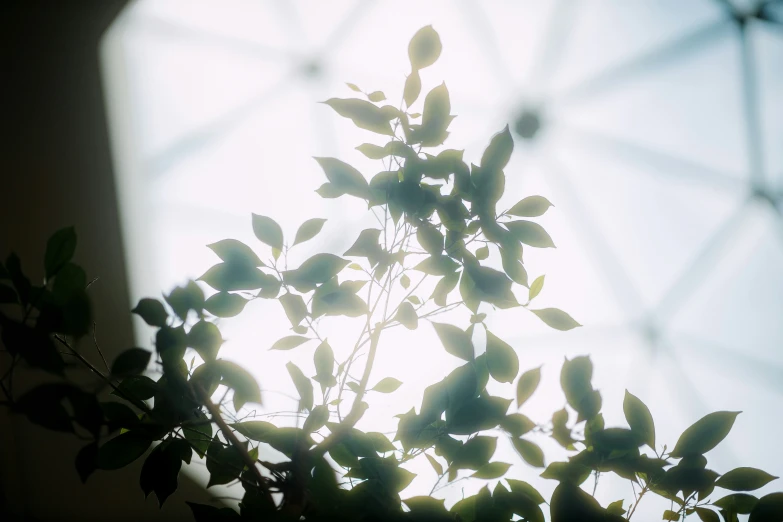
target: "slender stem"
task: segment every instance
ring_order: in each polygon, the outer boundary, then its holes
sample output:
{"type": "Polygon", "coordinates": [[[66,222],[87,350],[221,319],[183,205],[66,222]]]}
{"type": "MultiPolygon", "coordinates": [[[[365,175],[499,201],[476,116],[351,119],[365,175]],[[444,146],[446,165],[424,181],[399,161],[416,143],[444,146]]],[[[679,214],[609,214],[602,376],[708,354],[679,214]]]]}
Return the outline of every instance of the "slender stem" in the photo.
{"type": "Polygon", "coordinates": [[[111,370],[104,355],[101,350],[98,343],[97,338],[97,327],[95,322],[93,322],[93,340],[96,348],[109,374],[111,373],[111,370]]]}
{"type": "Polygon", "coordinates": [[[98,376],[115,391],[117,395],[132,403],[140,409],[148,413],[151,412],[149,408],[143,401],[129,396],[115,385],[110,378],[101,373],[100,371],[73,348],[64,338],[59,335],[54,335],[54,338],[63,345],[81,362],[89,369],[98,376]]]}
{"type": "Polygon", "coordinates": [[[322,455],[339,442],[343,437],[358,421],[363,413],[362,405],[362,400],[365,394],[377,351],[379,338],[382,331],[382,324],[379,323],[373,330],[368,357],[355,399],[350,412],[340,424],[340,428],[334,431],[318,445],[311,450],[312,454],[317,457],[322,455]]]}
{"type": "Polygon", "coordinates": [[[212,416],[213,419],[220,429],[226,438],[238,451],[248,467],[254,474],[258,482],[258,486],[270,504],[275,505],[274,500],[269,489],[266,478],[260,472],[255,462],[250,456],[244,445],[239,441],[234,433],[224,420],[219,409],[211,400],[201,385],[196,383],[194,387],[199,397],[212,416]]]}

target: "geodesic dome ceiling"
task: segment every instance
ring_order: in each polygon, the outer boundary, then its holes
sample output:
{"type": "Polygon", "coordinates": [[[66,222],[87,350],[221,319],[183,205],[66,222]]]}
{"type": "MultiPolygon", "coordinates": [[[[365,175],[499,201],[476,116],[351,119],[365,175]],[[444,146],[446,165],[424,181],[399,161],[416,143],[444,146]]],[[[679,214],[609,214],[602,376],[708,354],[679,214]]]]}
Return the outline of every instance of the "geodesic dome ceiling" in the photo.
{"type": "MultiPolygon", "coordinates": [[[[591,353],[608,423],[622,423],[622,391],[627,388],[650,405],[661,439],[673,444],[682,430],[710,410],[743,410],[730,437],[711,457],[720,469],[749,464],[783,476],[783,453],[764,450],[778,443],[783,378],[783,2],[742,0],[603,0],[399,2],[358,0],[347,2],[219,2],[138,1],[127,9],[106,36],[102,50],[133,298],[159,294],[214,265],[213,255],[204,245],[230,236],[253,244],[249,213],[272,215],[291,236],[306,217],[328,218],[323,234],[301,251],[300,261],[317,251],[344,252],[367,223],[356,219],[363,206],[321,199],[314,191],[324,180],[313,156],[336,156],[372,176],[378,169],[353,148],[374,138],[316,102],[353,95],[344,81],[398,100],[407,71],[407,42],[417,29],[432,23],[445,46],[439,62],[422,73],[424,92],[446,81],[455,118],[446,147],[465,149],[466,160],[478,159],[492,134],[510,124],[516,141],[503,202],[510,204],[530,194],[544,195],[556,205],[541,220],[559,248],[527,252],[526,265],[531,276],[547,274],[541,303],[565,309],[585,326],[566,333],[549,330],[529,314],[505,310],[490,317],[492,329],[519,350],[523,370],[544,364],[542,388],[531,403],[529,416],[541,422],[564,402],[556,384],[563,356],[591,353]]],[[[292,410],[293,385],[278,371],[292,353],[272,354],[266,348],[288,331],[282,310],[261,302],[254,313],[221,326],[228,341],[222,354],[253,368],[266,394],[265,411],[292,410]]],[[[392,398],[370,400],[388,418],[418,404],[423,385],[446,374],[436,354],[392,398]]],[[[383,364],[393,372],[436,338],[421,330],[392,340],[399,345],[383,364]]],[[[512,469],[528,478],[539,473],[522,464],[512,469]]],[[[303,366],[312,365],[312,348],[299,356],[303,366]]],[[[150,332],[139,326],[142,342],[150,332]]]]}

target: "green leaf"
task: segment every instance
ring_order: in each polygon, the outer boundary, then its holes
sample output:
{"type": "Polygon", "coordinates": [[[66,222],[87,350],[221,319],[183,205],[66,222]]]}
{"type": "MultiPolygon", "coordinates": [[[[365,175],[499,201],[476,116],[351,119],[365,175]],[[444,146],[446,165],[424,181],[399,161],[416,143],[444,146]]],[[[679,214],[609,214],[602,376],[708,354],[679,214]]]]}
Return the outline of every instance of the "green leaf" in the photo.
{"type": "Polygon", "coordinates": [[[513,446],[523,459],[530,465],[534,467],[544,467],[544,454],[540,447],[534,443],[525,439],[519,438],[513,438],[512,441],[513,446]]]}
{"type": "Polygon", "coordinates": [[[508,415],[501,421],[500,426],[514,437],[519,437],[535,428],[536,424],[526,416],[518,413],[508,415]]]}
{"type": "Polygon", "coordinates": [[[449,257],[444,255],[443,255],[429,257],[427,258],[412,268],[415,270],[423,272],[429,275],[442,276],[446,276],[454,272],[459,266],[456,262],[449,257]]]}
{"type": "Polygon", "coordinates": [[[728,495],[711,503],[715,506],[728,511],[738,514],[750,514],[753,510],[759,500],[753,495],[742,493],[736,493],[734,494],[728,495]]]}
{"type": "Polygon", "coordinates": [[[150,454],[145,461],[140,474],[140,486],[146,497],[154,491],[161,507],[165,501],[178,487],[178,475],[181,467],[182,461],[176,450],[176,440],[172,440],[169,444],[163,443],[157,446],[150,454]]]}
{"type": "Polygon", "coordinates": [[[562,482],[555,488],[550,503],[551,522],[594,521],[603,521],[607,519],[603,510],[597,500],[580,488],[572,481],[562,482]]]}
{"type": "Polygon", "coordinates": [[[560,379],[560,383],[569,405],[578,411],[578,409],[584,397],[586,396],[593,390],[591,382],[593,371],[593,366],[589,356],[578,356],[570,360],[565,359],[561,370],[560,379]]]}
{"type": "Polygon", "coordinates": [[[775,520],[783,520],[783,493],[779,492],[769,494],[761,497],[752,510],[747,522],[769,522],[775,520]]]}
{"type": "Polygon", "coordinates": [[[435,458],[430,455],[426,453],[425,452],[425,456],[434,470],[438,476],[442,476],[444,472],[443,467],[435,458]]]}
{"type": "Polygon", "coordinates": [[[306,337],[295,335],[291,336],[287,336],[280,339],[273,344],[270,350],[290,350],[299,346],[312,339],[306,337]]]}
{"type": "Polygon", "coordinates": [[[443,277],[436,285],[432,295],[433,301],[439,306],[446,306],[448,295],[457,285],[460,279],[460,274],[457,272],[453,272],[443,277]]]}
{"type": "Polygon", "coordinates": [[[537,217],[542,215],[547,211],[549,207],[553,206],[551,202],[542,196],[531,196],[523,199],[517,203],[510,209],[506,213],[510,215],[522,217],[537,217]]]}
{"type": "Polygon", "coordinates": [[[373,102],[380,102],[385,100],[386,98],[385,94],[381,91],[375,91],[367,95],[368,99],[373,102]]]}
{"type": "Polygon", "coordinates": [[[213,432],[212,425],[204,422],[207,416],[199,411],[198,420],[203,423],[189,427],[183,426],[183,432],[185,439],[193,448],[199,456],[201,458],[203,458],[211,441],[213,432]]]}
{"type": "Polygon", "coordinates": [[[108,470],[114,470],[119,469],[128,465],[137,459],[147,451],[151,444],[151,440],[147,436],[132,432],[126,432],[115,437],[104,444],[98,449],[97,464],[99,469],[108,470]]]}
{"type": "Polygon", "coordinates": [[[398,311],[393,318],[408,329],[412,330],[416,329],[418,325],[418,317],[411,303],[409,302],[404,302],[399,305],[398,311]]]}
{"type": "Polygon", "coordinates": [[[292,246],[305,242],[313,238],[321,231],[324,224],[327,220],[322,218],[313,218],[304,222],[299,228],[296,233],[294,242],[292,246]]]}
{"type": "Polygon", "coordinates": [[[323,405],[319,405],[314,408],[313,409],[308,416],[303,425],[303,430],[308,433],[313,433],[325,426],[329,418],[329,411],[327,406],[323,405]]]}
{"type": "Polygon", "coordinates": [[[467,332],[453,325],[442,323],[432,322],[438,336],[446,351],[451,354],[466,361],[470,361],[474,359],[474,349],[471,337],[467,332]]]}
{"type": "Polygon", "coordinates": [[[204,306],[206,310],[217,317],[226,318],[233,317],[241,313],[247,303],[246,299],[239,295],[225,292],[219,292],[206,299],[204,306]]]}
{"type": "Polygon", "coordinates": [[[481,168],[484,177],[496,171],[501,171],[505,168],[509,161],[513,150],[514,144],[508,124],[502,131],[494,135],[484,152],[481,159],[481,168]]]}
{"type": "Polygon", "coordinates": [[[319,382],[323,388],[334,386],[336,384],[336,380],[333,375],[335,360],[333,350],[325,339],[316,349],[314,353],[314,364],[316,371],[316,375],[315,380],[319,382]]]}
{"type": "Polygon", "coordinates": [[[418,70],[414,69],[406,79],[404,86],[403,97],[406,107],[410,107],[418,98],[421,92],[421,79],[418,70]]]}
{"type": "Polygon", "coordinates": [[[530,398],[537,388],[540,382],[541,376],[541,366],[527,371],[523,373],[518,382],[516,391],[517,407],[520,407],[530,398]]]}
{"type": "Polygon", "coordinates": [[[231,263],[242,264],[254,267],[262,267],[266,266],[252,249],[247,245],[242,242],[235,239],[226,239],[207,245],[214,252],[219,256],[222,261],[231,263]]]}
{"type": "Polygon", "coordinates": [[[321,253],[313,256],[304,262],[300,267],[295,270],[287,271],[282,273],[285,282],[294,286],[297,290],[306,291],[312,290],[318,285],[325,283],[340,272],[349,262],[333,254],[321,253]]]}
{"type": "Polygon", "coordinates": [[[556,308],[547,308],[537,310],[529,309],[546,324],[552,328],[562,331],[567,331],[582,325],[573,319],[570,315],[563,311],[556,308]]]}
{"type": "Polygon", "coordinates": [[[438,34],[431,25],[427,25],[416,32],[409,43],[408,50],[409,59],[413,70],[425,68],[433,64],[439,57],[442,49],[442,45],[438,34]]]}
{"type": "Polygon", "coordinates": [[[722,488],[734,491],[753,491],[762,487],[778,477],[772,475],[760,469],[749,467],[739,467],[730,471],[717,480],[715,485],[722,488]]]}
{"type": "Polygon", "coordinates": [[[422,248],[434,257],[438,257],[442,254],[444,246],[444,238],[438,228],[430,224],[421,224],[417,230],[417,239],[422,248]]]}
{"type": "Polygon", "coordinates": [[[240,265],[224,262],[213,266],[199,278],[213,288],[220,291],[253,290],[278,285],[280,284],[274,277],[267,274],[254,267],[247,265],[240,265]]]}
{"type": "Polygon", "coordinates": [[[131,348],[122,352],[115,360],[112,365],[111,370],[112,375],[122,376],[129,375],[133,375],[143,373],[146,369],[152,354],[148,351],[140,348],[131,348]]]}
{"type": "Polygon", "coordinates": [[[52,277],[67,263],[71,260],[75,252],[77,241],[77,236],[74,227],[67,227],[57,231],[48,239],[44,257],[44,267],[47,280],[52,277]]]}
{"type": "Polygon", "coordinates": [[[124,379],[118,386],[118,390],[111,393],[123,398],[126,396],[138,400],[146,400],[152,398],[155,394],[157,390],[157,383],[148,377],[144,376],[132,376],[124,379]]]}
{"type": "Polygon", "coordinates": [[[516,298],[512,291],[512,282],[504,273],[485,266],[468,266],[463,272],[460,290],[464,301],[470,306],[472,311],[477,312],[472,308],[477,308],[479,302],[486,302],[494,305],[502,309],[518,306],[516,298]]]}
{"type": "Polygon", "coordinates": [[[286,293],[278,298],[279,301],[283,307],[287,316],[293,327],[298,326],[308,313],[307,306],[300,295],[290,293],[286,293]]]}
{"type": "Polygon", "coordinates": [[[702,522],[720,522],[721,520],[718,514],[713,511],[703,507],[696,507],[695,511],[697,515],[702,522]]]}
{"type": "Polygon", "coordinates": [[[450,102],[449,93],[445,83],[444,83],[429,92],[425,98],[422,122],[421,126],[413,129],[410,136],[411,143],[420,143],[424,146],[429,147],[433,147],[441,145],[448,136],[447,128],[454,117],[449,114],[451,109],[450,102]]]}
{"type": "Polygon", "coordinates": [[[687,455],[701,455],[716,447],[729,433],[739,412],[718,411],[708,414],[685,430],[677,442],[671,454],[672,458],[681,458],[687,455]]]}
{"type": "Polygon", "coordinates": [[[551,238],[541,225],[530,221],[522,220],[515,221],[504,223],[506,227],[517,240],[527,245],[538,248],[554,248],[555,246],[551,238]]]}
{"type": "MultiPolygon", "coordinates": [[[[169,295],[164,297],[166,301],[178,317],[185,321],[190,310],[196,311],[197,315],[201,316],[205,302],[203,292],[199,286],[193,281],[189,281],[185,287],[176,286],[169,295]]],[[[243,261],[234,261],[237,263],[246,263],[243,261]]]]}
{"type": "Polygon", "coordinates": [[[153,326],[161,327],[165,326],[168,318],[168,315],[162,303],[156,299],[148,298],[143,298],[131,312],[140,316],[148,325],[153,326]]]}
{"type": "Polygon", "coordinates": [[[216,359],[220,346],[224,343],[221,333],[216,325],[205,320],[201,320],[192,326],[187,337],[187,342],[188,346],[196,350],[204,361],[211,361],[216,359]]]}
{"type": "Polygon", "coordinates": [[[250,440],[259,441],[267,441],[270,432],[278,429],[276,426],[268,422],[260,421],[248,421],[244,422],[231,424],[231,427],[237,430],[241,434],[250,440]]]}
{"type": "Polygon", "coordinates": [[[541,275],[533,281],[529,288],[528,300],[531,301],[537,296],[538,296],[542,289],[543,289],[545,276],[541,275]]]}
{"type": "Polygon", "coordinates": [[[475,255],[477,260],[481,261],[487,259],[489,256],[489,249],[486,245],[477,249],[475,255]]]}
{"type": "Polygon", "coordinates": [[[221,376],[221,384],[234,389],[233,402],[235,410],[239,411],[247,402],[262,403],[260,389],[257,382],[248,371],[235,363],[223,360],[206,363],[211,365],[215,372],[221,376]]]}
{"type": "Polygon", "coordinates": [[[647,406],[638,398],[630,393],[626,390],[623,405],[623,410],[627,421],[631,429],[644,443],[648,444],[650,448],[655,449],[655,430],[653,418],[647,406]]]}
{"type": "Polygon", "coordinates": [[[377,383],[371,390],[382,393],[391,393],[397,390],[403,383],[395,378],[387,377],[377,383]]]}
{"type": "Polygon", "coordinates": [[[352,90],[356,92],[362,92],[360,88],[356,85],[352,83],[347,83],[346,81],[346,85],[352,90]]]}
{"type": "Polygon", "coordinates": [[[488,463],[494,454],[497,446],[497,437],[492,437],[479,435],[465,442],[455,457],[453,465],[459,469],[468,469],[477,470],[488,463]]]}
{"type": "Polygon", "coordinates": [[[403,274],[400,279],[400,283],[403,288],[405,289],[409,288],[411,282],[409,277],[407,275],[403,274]]]}
{"type": "Polygon", "coordinates": [[[298,392],[300,397],[299,406],[299,410],[312,410],[314,398],[313,397],[313,387],[310,381],[294,363],[288,362],[286,367],[298,392]]]}
{"type": "Polygon", "coordinates": [[[373,448],[376,453],[385,453],[397,450],[396,449],[395,446],[390,442],[386,436],[378,432],[366,432],[366,437],[370,442],[373,448]]]}
{"type": "Polygon", "coordinates": [[[665,510],[662,517],[662,520],[671,521],[672,521],[676,522],[680,520],[680,516],[678,512],[670,510],[665,510]]]}
{"type": "Polygon", "coordinates": [[[324,103],[329,106],[341,116],[352,120],[355,125],[360,128],[383,135],[393,136],[394,134],[391,126],[389,122],[394,116],[371,103],[367,101],[359,99],[344,99],[332,98],[322,103],[324,103]]]}
{"type": "Polygon", "coordinates": [[[472,478],[490,480],[499,478],[506,474],[511,465],[507,463],[499,462],[492,462],[483,466],[470,476],[472,478]]]}
{"type": "Polygon", "coordinates": [[[283,249],[283,233],[281,227],[276,221],[269,217],[260,215],[252,214],[252,225],[254,233],[257,239],[271,247],[280,251],[283,249]]]}
{"type": "Polygon", "coordinates": [[[503,383],[510,383],[515,379],[519,370],[519,360],[517,355],[513,348],[505,342],[487,330],[487,342],[486,346],[487,360],[487,365],[491,376],[497,381],[503,383]]]}
{"type": "Polygon", "coordinates": [[[623,499],[612,502],[608,505],[606,509],[607,513],[616,515],[621,516],[627,512],[623,507],[623,499]]]}

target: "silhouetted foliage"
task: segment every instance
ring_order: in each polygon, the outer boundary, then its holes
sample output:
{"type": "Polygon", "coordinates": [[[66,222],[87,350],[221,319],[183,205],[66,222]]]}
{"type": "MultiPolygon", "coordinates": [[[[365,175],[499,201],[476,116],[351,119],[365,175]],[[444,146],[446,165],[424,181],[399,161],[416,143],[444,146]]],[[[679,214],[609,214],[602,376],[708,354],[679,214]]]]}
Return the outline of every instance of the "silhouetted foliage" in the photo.
{"type": "Polygon", "coordinates": [[[601,394],[592,387],[592,362],[586,355],[564,361],[560,381],[567,405],[539,423],[521,412],[541,381],[540,368],[522,369],[515,349],[488,329],[485,319],[492,309],[525,308],[555,330],[568,330],[580,326],[570,315],[556,308],[535,308],[533,303],[544,288],[543,274],[530,283],[522,259],[523,247],[554,248],[552,237],[532,219],[542,215],[553,205],[541,196],[528,196],[503,212],[497,209],[514,143],[508,126],[491,138],[479,165],[464,163],[462,150],[444,149],[432,155],[425,150],[444,145],[453,116],[445,82],[425,94],[420,115],[408,111],[421,95],[420,69],[433,65],[443,49],[437,32],[428,25],[413,35],[408,51],[412,68],[403,88],[403,108],[385,104],[386,94],[376,90],[362,97],[325,101],[335,112],[380,137],[382,145],[366,143],[356,148],[368,158],[384,162],[384,169],[369,179],[352,166],[336,158],[316,158],[327,180],[317,191],[323,198],[360,198],[379,218],[379,227],[363,230],[343,256],[320,252],[293,269],[284,269],[289,251],[320,234],[326,219],[306,219],[290,243],[273,217],[252,214],[251,225],[262,249],[271,248],[271,257],[263,262],[256,248],[230,238],[208,246],[221,260],[198,280],[216,291],[207,297],[195,281],[174,289],[163,301],[143,298],[132,311],[156,330],[154,352],[133,346],[102,371],[74,349],[74,341],[88,332],[91,321],[85,270],[71,262],[77,239],[72,227],[56,232],[48,242],[44,262],[46,279],[33,286],[13,253],[0,268],[2,343],[14,362],[0,382],[6,406],[49,429],[75,433],[89,441],[77,455],[75,465],[83,482],[97,469],[116,470],[144,457],[139,483],[145,495],[154,493],[161,505],[175,491],[182,463],[204,458],[211,485],[239,482],[245,491],[238,510],[189,503],[196,521],[215,520],[493,521],[516,520],[565,522],[629,521],[645,495],[659,495],[672,503],[662,519],[738,522],[738,515],[749,514],[751,522],[783,521],[783,492],[758,498],[749,493],[777,478],[761,470],[741,466],[722,475],[708,468],[706,454],[727,437],[739,412],[720,411],[705,416],[683,432],[671,451],[657,441],[653,417],[641,399],[627,392],[622,407],[629,427],[605,427],[601,394]],[[292,334],[275,341],[272,350],[293,350],[317,340],[313,358],[316,375],[309,377],[291,361],[285,366],[298,392],[302,427],[286,427],[259,420],[231,421],[222,411],[230,405],[213,401],[229,389],[234,411],[262,400],[260,388],[247,370],[219,357],[223,338],[214,320],[236,316],[253,299],[277,300],[291,323],[292,334]],[[425,390],[419,406],[399,415],[394,440],[376,432],[365,433],[354,427],[369,406],[363,400],[367,392],[394,393],[402,383],[393,377],[371,378],[380,338],[387,329],[400,325],[413,330],[430,321],[444,350],[462,361],[462,365],[425,390]],[[415,458],[426,459],[439,476],[432,490],[464,478],[487,483],[480,491],[447,508],[442,500],[427,496],[402,499],[400,494],[416,476],[404,466],[415,458]],[[355,317],[360,333],[350,356],[341,362],[318,330],[319,318],[355,317]],[[603,506],[580,486],[591,476],[612,473],[634,484],[635,497],[603,506]],[[96,391],[79,388],[67,379],[63,354],[80,361],[112,388],[117,401],[101,402],[96,391]],[[45,370],[57,378],[19,396],[10,385],[17,362],[45,370]],[[542,469],[541,476],[559,482],[549,502],[528,482],[503,478],[513,464],[542,469]],[[572,454],[566,461],[548,463],[530,433],[547,435],[572,454]],[[493,460],[499,431],[508,437],[521,458],[516,464],[493,460]],[[433,320],[434,316],[464,306],[473,313],[466,327],[433,320]],[[516,402],[487,392],[489,380],[516,384],[516,402]],[[288,458],[275,464],[258,459],[269,446],[288,458]],[[163,371],[157,381],[143,374],[153,358],[163,371]],[[477,355],[473,340],[484,329],[486,352],[477,355]],[[429,298],[417,293],[424,281],[437,281],[429,298]],[[364,364],[359,379],[349,371],[364,364]],[[490,266],[491,255],[503,269],[490,266]]]}

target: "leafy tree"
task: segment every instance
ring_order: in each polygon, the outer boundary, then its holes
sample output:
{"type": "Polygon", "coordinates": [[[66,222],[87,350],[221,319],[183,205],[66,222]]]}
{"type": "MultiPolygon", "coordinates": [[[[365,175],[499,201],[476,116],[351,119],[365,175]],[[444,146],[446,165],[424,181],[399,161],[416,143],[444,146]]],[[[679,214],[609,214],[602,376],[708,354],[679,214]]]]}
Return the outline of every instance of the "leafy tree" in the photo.
{"type": "Polygon", "coordinates": [[[757,497],[750,493],[777,478],[761,470],[742,466],[721,475],[709,468],[705,455],[728,435],[739,412],[716,411],[684,430],[671,451],[657,440],[653,418],[642,400],[626,391],[623,408],[628,427],[605,427],[601,394],[592,387],[592,363],[586,355],[564,361],[559,380],[568,406],[537,422],[521,412],[540,382],[540,368],[521,370],[516,350],[486,327],[487,313],[494,309],[524,308],[558,331],[580,326],[570,315],[556,308],[536,308],[533,303],[544,287],[543,275],[530,282],[522,260],[523,247],[553,248],[551,236],[534,220],[552,206],[543,196],[526,197],[507,210],[498,210],[514,142],[507,126],[491,138],[478,165],[465,163],[462,150],[442,149],[453,115],[445,82],[424,95],[422,114],[409,112],[422,93],[419,71],[435,63],[441,52],[440,37],[430,25],[414,34],[408,49],[412,69],[404,84],[402,107],[385,104],[386,95],[378,90],[360,97],[325,101],[337,113],[378,136],[381,144],[365,143],[356,148],[368,158],[383,162],[383,170],[369,178],[338,158],[316,158],[327,180],[317,191],[324,198],[352,197],[365,201],[379,225],[362,231],[342,256],[322,252],[287,270],[288,252],[321,233],[325,219],[304,220],[290,244],[273,218],[254,214],[250,223],[259,242],[272,250],[265,262],[254,247],[230,238],[208,246],[221,260],[198,279],[215,291],[208,298],[196,281],[172,290],[163,301],[143,298],[132,311],[156,330],[154,351],[130,347],[103,372],[74,349],[74,341],[88,332],[91,319],[85,271],[71,261],[77,241],[73,228],[61,229],[49,239],[44,260],[46,280],[35,286],[24,274],[14,253],[0,267],[1,341],[14,362],[0,381],[4,405],[49,429],[74,433],[89,440],[74,462],[84,482],[98,469],[115,470],[143,457],[140,485],[145,495],[154,493],[161,506],[176,489],[181,464],[204,458],[211,486],[238,482],[245,491],[238,510],[189,503],[196,520],[496,521],[513,520],[566,522],[629,521],[646,495],[658,495],[671,502],[662,519],[736,522],[744,514],[753,522],[783,521],[783,492],[757,497]],[[235,317],[251,299],[277,300],[291,322],[291,334],[273,343],[273,350],[293,350],[314,339],[319,342],[313,356],[316,375],[308,377],[291,361],[285,366],[298,392],[301,427],[278,426],[267,421],[234,419],[247,404],[262,402],[260,387],[246,369],[219,357],[223,338],[215,319],[235,317]],[[398,325],[413,330],[430,321],[445,351],[462,361],[459,367],[425,389],[420,404],[399,415],[395,437],[355,428],[368,407],[364,399],[367,392],[394,393],[401,381],[372,374],[382,335],[398,325]],[[480,491],[450,506],[432,496],[400,497],[415,475],[405,465],[414,459],[426,459],[439,476],[432,489],[464,478],[487,483],[480,491]],[[347,358],[338,362],[328,341],[320,334],[319,325],[337,316],[355,318],[358,336],[347,358]],[[634,484],[635,497],[603,506],[581,485],[604,474],[613,474],[634,484]],[[118,400],[107,401],[67,379],[63,351],[91,370],[118,400]],[[504,478],[511,465],[523,463],[558,483],[549,502],[528,482],[504,478]],[[58,378],[20,395],[12,389],[14,368],[23,364],[45,370],[58,378]],[[547,435],[571,453],[567,461],[545,464],[544,453],[529,435],[535,432],[547,435]],[[516,464],[494,460],[498,430],[509,438],[521,459],[516,464]],[[436,316],[463,306],[472,312],[467,326],[433,320],[436,316]],[[488,381],[516,384],[516,401],[487,392],[488,381]],[[261,459],[270,446],[287,457],[277,464],[261,459]],[[153,358],[163,371],[157,381],[144,374],[153,358]],[[473,342],[483,331],[487,350],[478,355],[473,342]],[[427,281],[432,295],[421,298],[427,281]]]}

